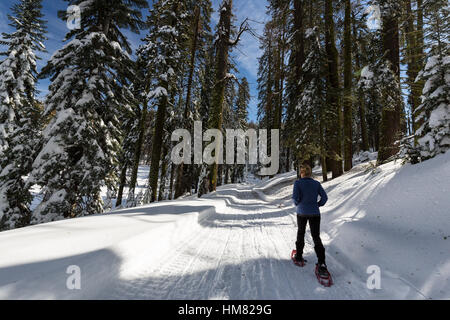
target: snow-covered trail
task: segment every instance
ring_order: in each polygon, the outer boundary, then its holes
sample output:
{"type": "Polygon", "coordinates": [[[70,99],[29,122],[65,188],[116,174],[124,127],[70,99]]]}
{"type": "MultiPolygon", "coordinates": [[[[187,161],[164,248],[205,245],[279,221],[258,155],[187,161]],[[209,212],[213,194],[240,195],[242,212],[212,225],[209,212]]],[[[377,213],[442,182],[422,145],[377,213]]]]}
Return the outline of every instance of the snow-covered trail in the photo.
{"type": "Polygon", "coordinates": [[[201,199],[192,198],[178,201],[160,203],[145,207],[120,210],[111,214],[93,216],[35,226],[0,234],[0,251],[9,254],[9,260],[4,254],[0,260],[0,299],[251,299],[356,299],[367,298],[362,282],[350,284],[352,277],[345,269],[335,266],[332,259],[328,263],[337,281],[335,286],[325,289],[318,284],[314,274],[315,257],[311,237],[307,234],[305,254],[310,263],[303,269],[294,266],[290,259],[290,253],[294,247],[296,236],[296,217],[289,198],[295,174],[282,175],[259,188],[251,185],[229,185],[201,199]],[[66,273],[67,267],[73,265],[79,266],[81,271],[81,290],[68,290],[65,283],[70,275],[66,273]]]}
{"type": "Polygon", "coordinates": [[[359,165],[343,176],[323,185],[331,200],[322,210],[321,236],[327,251],[327,263],[336,284],[330,288],[320,287],[313,273],[316,259],[308,227],[306,239],[305,256],[309,262],[305,268],[299,268],[290,261],[290,254],[295,245],[297,228],[295,211],[291,198],[295,173],[281,174],[270,180],[241,185],[227,185],[201,199],[193,197],[136,208],[119,210],[111,213],[49,223],[0,233],[0,299],[240,299],[450,299],[450,257],[449,253],[450,215],[450,153],[416,166],[391,163],[375,168],[367,163],[359,165]],[[367,267],[377,265],[381,271],[381,290],[367,289],[367,267]],[[67,274],[68,266],[80,267],[81,290],[69,290],[67,284],[76,274],[67,274]]]}
{"type": "MultiPolygon", "coordinates": [[[[270,200],[259,190],[255,190],[250,186],[231,186],[221,189],[215,194],[201,200],[210,203],[214,201],[223,202],[201,220],[198,227],[194,229],[161,259],[150,265],[143,264],[131,279],[124,280],[112,289],[109,298],[118,299],[318,299],[331,298],[354,299],[366,298],[366,294],[361,294],[361,289],[340,280],[334,287],[326,289],[319,286],[313,272],[315,257],[310,236],[306,243],[306,256],[310,262],[303,270],[291,264],[290,253],[294,247],[296,235],[296,218],[291,209],[280,207],[286,199],[274,198],[270,200]]],[[[283,183],[290,189],[293,179],[289,179],[283,183]]],[[[336,276],[340,278],[344,270],[336,270],[336,276]]],[[[334,263],[329,263],[331,269],[334,263]]]]}

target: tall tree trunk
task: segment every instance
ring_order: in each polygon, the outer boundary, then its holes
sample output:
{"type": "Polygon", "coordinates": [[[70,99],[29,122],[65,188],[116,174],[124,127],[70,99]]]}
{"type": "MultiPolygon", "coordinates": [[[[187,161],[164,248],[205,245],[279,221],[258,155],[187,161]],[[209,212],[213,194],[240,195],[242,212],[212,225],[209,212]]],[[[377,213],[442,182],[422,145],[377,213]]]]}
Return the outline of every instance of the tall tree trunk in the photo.
{"type": "MultiPolygon", "coordinates": [[[[285,70],[285,66],[286,44],[286,27],[287,23],[286,8],[283,7],[281,25],[282,23],[281,29],[281,33],[279,46],[281,51],[280,70],[280,81],[279,106],[278,115],[279,123],[277,124],[280,134],[282,129],[283,115],[284,90],[284,85],[286,77],[285,70]]],[[[286,144],[283,144],[284,149],[287,153],[287,148],[286,144]]]]}
{"type": "Polygon", "coordinates": [[[175,173],[176,166],[172,162],[171,167],[170,184],[170,189],[169,200],[173,200],[174,185],[175,173]]]}
{"type": "Polygon", "coordinates": [[[279,43],[278,41],[275,45],[275,51],[274,49],[275,57],[275,63],[274,70],[275,68],[274,77],[275,96],[274,107],[275,105],[274,112],[274,116],[272,126],[267,129],[281,129],[281,110],[282,106],[279,99],[280,98],[281,70],[281,53],[279,43]]]}
{"type": "MultiPolygon", "coordinates": [[[[378,162],[382,163],[388,159],[399,151],[399,146],[395,145],[396,140],[399,139],[401,132],[401,118],[402,112],[401,108],[402,104],[401,101],[396,101],[394,108],[384,107],[382,111],[382,118],[380,126],[380,147],[378,157],[378,162]]],[[[386,58],[390,63],[392,73],[400,80],[400,52],[399,35],[398,20],[392,13],[383,15],[383,47],[386,58]]]]}
{"type": "MultiPolygon", "coordinates": [[[[294,99],[296,105],[299,101],[299,98],[301,94],[301,80],[303,72],[303,65],[306,59],[305,54],[305,5],[304,0],[294,0],[294,33],[294,41],[293,50],[295,66],[295,76],[294,80],[295,86],[295,94],[294,99]]],[[[298,155],[293,152],[292,155],[292,159],[296,164],[298,155]]]]}
{"type": "MultiPolygon", "coordinates": [[[[150,172],[149,176],[150,198],[150,202],[154,202],[157,200],[159,171],[160,167],[160,163],[164,137],[164,128],[167,108],[169,103],[167,94],[159,98],[158,109],[156,113],[155,128],[152,147],[152,154],[150,172]]],[[[165,89],[165,92],[169,93],[169,84],[167,80],[161,79],[159,85],[160,87],[165,89]]],[[[175,14],[178,12],[179,3],[175,1],[172,9],[175,14]]],[[[175,28],[176,19],[172,16],[170,25],[175,28]]]]}
{"type": "Polygon", "coordinates": [[[351,5],[350,0],[345,0],[345,4],[344,41],[344,91],[344,170],[348,171],[353,167],[352,160],[353,153],[352,146],[353,139],[352,132],[352,121],[353,117],[352,112],[352,53],[351,30],[351,5]]]}
{"type": "MultiPolygon", "coordinates": [[[[213,90],[212,111],[211,113],[210,128],[222,131],[223,119],[223,107],[226,84],[226,74],[228,70],[228,62],[230,42],[231,30],[232,6],[232,0],[225,0],[222,9],[220,12],[217,46],[216,63],[216,82],[213,90]]],[[[209,170],[211,190],[215,191],[217,187],[218,169],[218,163],[217,162],[210,166],[209,170]]],[[[222,141],[216,141],[217,146],[216,150],[218,150],[222,141]]]]}
{"type": "MultiPolygon", "coordinates": [[[[367,124],[366,115],[366,109],[364,97],[362,90],[358,90],[359,114],[359,118],[361,130],[361,142],[362,140],[361,148],[364,152],[369,150],[369,144],[367,124]]],[[[358,43],[358,35],[355,23],[353,25],[353,37],[356,44],[357,42],[358,49],[355,53],[356,66],[358,70],[361,70],[360,53],[363,49],[361,48],[362,44],[358,43]]],[[[353,20],[355,22],[355,16],[352,12],[353,20]]]]}
{"type": "Polygon", "coordinates": [[[416,38],[416,33],[414,23],[415,19],[412,10],[411,4],[411,0],[405,0],[405,6],[407,18],[405,29],[407,44],[406,52],[407,58],[408,70],[407,68],[408,84],[410,88],[410,93],[408,99],[409,104],[411,108],[411,124],[410,128],[412,133],[416,132],[415,131],[415,111],[420,103],[420,94],[417,94],[415,82],[417,76],[419,71],[417,67],[417,60],[416,53],[417,49],[416,38]]]}
{"type": "Polygon", "coordinates": [[[304,0],[294,0],[294,22],[295,34],[294,38],[295,70],[295,81],[297,88],[296,92],[297,96],[295,98],[297,102],[301,93],[300,90],[300,81],[302,76],[303,68],[302,68],[305,61],[305,54],[304,31],[305,27],[304,18],[304,0]]]}
{"type": "Polygon", "coordinates": [[[128,165],[127,163],[123,165],[121,172],[120,179],[120,183],[117,198],[116,203],[116,207],[117,207],[121,206],[123,198],[123,193],[126,182],[126,176],[128,165]]]}
{"type": "Polygon", "coordinates": [[[162,160],[161,173],[161,179],[160,186],[159,190],[158,201],[163,201],[164,199],[165,183],[166,179],[166,175],[167,171],[168,163],[167,159],[168,149],[167,145],[164,145],[163,150],[162,160]]]}
{"type": "Polygon", "coordinates": [[[229,174],[230,169],[228,165],[224,165],[225,175],[224,181],[224,185],[225,185],[229,184],[230,174],[229,174]]]}
{"type": "Polygon", "coordinates": [[[143,105],[141,117],[139,124],[139,134],[138,139],[136,143],[133,162],[133,166],[130,181],[129,190],[129,194],[133,193],[134,196],[137,181],[137,177],[141,158],[142,148],[144,141],[146,129],[146,124],[148,112],[147,106],[148,104],[147,100],[145,100],[143,105]]]}
{"type": "Polygon", "coordinates": [[[269,69],[267,73],[267,98],[266,123],[267,129],[269,129],[273,128],[273,101],[274,103],[273,94],[272,81],[273,76],[272,49],[272,32],[271,32],[268,45],[269,45],[269,55],[267,63],[269,69]]]}
{"type": "MultiPolygon", "coordinates": [[[[423,0],[417,0],[417,27],[415,43],[416,43],[415,53],[416,61],[416,70],[420,72],[424,66],[424,35],[423,4],[423,0]]],[[[419,99],[416,106],[420,105],[420,99],[424,86],[424,81],[419,81],[413,85],[413,96],[419,99]]],[[[414,118],[413,125],[413,132],[416,132],[417,128],[418,130],[423,123],[416,120],[417,112],[415,109],[412,114],[414,118]]],[[[418,137],[415,137],[415,144],[417,144],[418,137]]]]}
{"type": "Polygon", "coordinates": [[[291,164],[290,160],[290,156],[291,150],[288,146],[286,153],[286,172],[290,172],[291,167],[290,162],[291,164]]]}
{"type": "Polygon", "coordinates": [[[328,75],[327,80],[328,84],[327,89],[327,105],[334,116],[329,120],[328,131],[328,138],[330,142],[330,148],[329,152],[331,159],[331,168],[333,176],[333,179],[340,176],[343,172],[341,156],[342,141],[341,126],[343,116],[340,104],[339,91],[340,91],[338,67],[338,52],[335,43],[335,32],[333,14],[333,0],[325,0],[325,18],[326,32],[325,34],[326,50],[328,58],[328,75]]]}
{"type": "MultiPolygon", "coordinates": [[[[198,44],[198,40],[201,26],[200,15],[200,9],[198,5],[195,9],[195,13],[193,25],[192,42],[191,46],[189,71],[187,89],[185,105],[184,112],[184,120],[188,119],[188,115],[190,107],[191,101],[193,78],[195,67],[195,62],[198,44]]],[[[175,199],[179,198],[183,194],[185,187],[183,182],[184,178],[184,163],[181,163],[178,167],[176,184],[175,189],[175,199]]]]}
{"type": "MultiPolygon", "coordinates": [[[[163,95],[160,99],[156,116],[154,134],[152,146],[152,154],[150,167],[149,184],[151,193],[151,197],[150,201],[154,203],[157,199],[158,188],[158,182],[160,166],[161,154],[163,142],[164,127],[166,116],[166,112],[168,104],[168,97],[163,95]]],[[[166,89],[168,93],[168,83],[162,80],[160,86],[166,89]]]]}

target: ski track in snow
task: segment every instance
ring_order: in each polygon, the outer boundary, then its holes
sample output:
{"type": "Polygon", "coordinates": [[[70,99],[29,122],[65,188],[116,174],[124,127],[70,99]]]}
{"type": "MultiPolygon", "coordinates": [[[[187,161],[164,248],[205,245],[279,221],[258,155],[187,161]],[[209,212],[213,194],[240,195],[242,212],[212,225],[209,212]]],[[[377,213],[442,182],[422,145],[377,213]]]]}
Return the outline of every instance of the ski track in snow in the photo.
{"type": "MultiPolygon", "coordinates": [[[[273,198],[269,201],[260,198],[261,191],[256,192],[249,186],[228,186],[209,198],[217,197],[226,199],[227,207],[218,209],[204,220],[174,249],[167,253],[157,264],[152,266],[142,265],[141,269],[135,271],[134,279],[121,281],[112,288],[111,299],[246,299],[332,299],[338,297],[342,299],[362,299],[368,297],[340,280],[342,270],[336,273],[335,285],[330,288],[325,288],[318,284],[314,274],[315,256],[312,240],[308,232],[305,243],[305,255],[309,261],[305,268],[299,268],[291,262],[290,253],[295,246],[296,234],[296,218],[291,208],[287,209],[279,206],[281,199],[273,198]],[[237,188],[235,193],[231,188],[237,188]]],[[[332,259],[328,266],[333,273],[333,264],[332,259]]]]}
{"type": "Polygon", "coordinates": [[[295,173],[286,173],[264,181],[220,187],[217,192],[198,199],[194,196],[174,201],[166,201],[142,207],[119,210],[110,213],[44,224],[0,233],[0,299],[113,299],[184,300],[225,299],[242,300],[287,299],[450,299],[450,262],[448,255],[449,222],[448,217],[449,195],[450,153],[416,166],[391,163],[375,168],[369,164],[360,164],[343,176],[323,184],[331,201],[322,209],[321,237],[326,249],[327,263],[335,284],[328,289],[319,284],[314,273],[316,258],[309,228],[306,233],[304,257],[309,261],[303,269],[292,264],[290,255],[296,241],[297,221],[291,198],[295,173]],[[68,290],[66,268],[71,265],[81,266],[81,290],[68,290]],[[369,290],[366,285],[369,275],[365,272],[370,264],[381,267],[381,290],[369,290]]]}

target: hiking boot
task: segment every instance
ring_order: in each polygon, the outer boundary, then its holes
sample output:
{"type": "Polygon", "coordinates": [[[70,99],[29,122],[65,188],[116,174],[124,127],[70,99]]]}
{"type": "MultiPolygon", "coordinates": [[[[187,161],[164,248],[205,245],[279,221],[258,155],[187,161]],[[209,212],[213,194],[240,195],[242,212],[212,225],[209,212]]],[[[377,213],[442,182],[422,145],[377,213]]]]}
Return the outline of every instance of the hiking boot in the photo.
{"type": "Polygon", "coordinates": [[[294,259],[295,261],[301,264],[303,264],[307,262],[302,256],[296,255],[295,254],[294,259]]]}
{"type": "Polygon", "coordinates": [[[326,278],[331,274],[328,272],[327,265],[325,263],[321,263],[323,264],[320,264],[318,269],[317,271],[319,272],[319,276],[324,277],[322,278],[326,278]]]}
{"type": "Polygon", "coordinates": [[[318,270],[319,276],[325,278],[329,277],[329,272],[328,272],[326,264],[322,263],[324,264],[320,264],[318,270]]]}

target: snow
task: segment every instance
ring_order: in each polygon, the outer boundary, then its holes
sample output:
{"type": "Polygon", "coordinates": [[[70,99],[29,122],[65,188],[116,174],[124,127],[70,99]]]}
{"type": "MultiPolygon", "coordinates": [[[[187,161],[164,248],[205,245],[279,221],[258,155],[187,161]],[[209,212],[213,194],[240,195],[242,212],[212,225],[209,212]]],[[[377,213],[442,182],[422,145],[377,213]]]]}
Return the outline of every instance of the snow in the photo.
{"type": "Polygon", "coordinates": [[[163,87],[158,87],[156,88],[148,94],[148,96],[155,99],[163,96],[167,96],[168,95],[167,90],[163,87]]]}
{"type": "Polygon", "coordinates": [[[303,270],[295,267],[289,259],[296,238],[296,217],[291,198],[296,173],[281,174],[269,180],[253,180],[244,184],[223,186],[217,192],[198,199],[194,196],[180,200],[168,201],[137,208],[117,210],[111,213],[49,223],[0,233],[0,299],[304,299],[450,299],[450,257],[448,253],[450,232],[449,210],[450,206],[450,152],[414,166],[392,162],[376,168],[373,161],[359,164],[343,176],[323,184],[330,199],[322,211],[321,236],[327,250],[327,263],[336,283],[332,288],[320,287],[314,275],[315,254],[311,237],[307,231],[305,257],[309,262],[303,270]],[[68,266],[79,265],[81,272],[81,290],[69,290],[66,286],[68,266]],[[381,271],[381,290],[367,289],[367,267],[378,265],[381,271]]]}
{"type": "Polygon", "coordinates": [[[435,128],[441,126],[443,126],[450,121],[450,109],[449,105],[442,103],[437,107],[437,108],[432,111],[430,117],[429,121],[429,125],[431,128],[435,128]]]}

